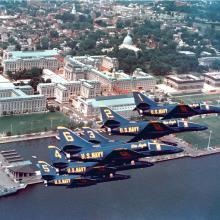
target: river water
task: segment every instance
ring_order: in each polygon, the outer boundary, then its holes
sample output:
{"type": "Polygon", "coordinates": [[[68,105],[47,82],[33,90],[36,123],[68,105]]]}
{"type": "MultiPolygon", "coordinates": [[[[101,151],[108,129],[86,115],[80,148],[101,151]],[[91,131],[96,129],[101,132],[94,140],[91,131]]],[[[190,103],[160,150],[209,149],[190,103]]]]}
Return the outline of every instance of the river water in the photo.
{"type": "MultiPolygon", "coordinates": [[[[131,179],[120,181],[101,184],[84,188],[72,189],[68,189],[56,187],[46,187],[42,184],[31,186],[24,190],[14,195],[0,199],[0,220],[57,220],[55,219],[64,220],[85,220],[89,219],[104,220],[143,220],[216,220],[220,220],[220,155],[216,155],[197,159],[182,159],[155,164],[153,167],[125,172],[124,173],[131,175],[131,179]]],[[[30,157],[34,154],[39,159],[48,160],[47,149],[47,145],[57,143],[54,139],[48,138],[46,139],[22,142],[0,145],[0,150],[7,149],[15,149],[26,159],[36,160],[30,157]]]]}

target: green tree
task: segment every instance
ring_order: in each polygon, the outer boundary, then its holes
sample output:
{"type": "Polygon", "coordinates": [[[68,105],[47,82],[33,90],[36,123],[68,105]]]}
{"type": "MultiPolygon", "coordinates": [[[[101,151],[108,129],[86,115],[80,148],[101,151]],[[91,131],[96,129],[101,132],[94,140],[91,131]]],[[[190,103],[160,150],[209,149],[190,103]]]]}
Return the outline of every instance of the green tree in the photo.
{"type": "Polygon", "coordinates": [[[51,30],[50,33],[50,37],[53,38],[58,38],[59,37],[59,33],[55,30],[51,30]]]}

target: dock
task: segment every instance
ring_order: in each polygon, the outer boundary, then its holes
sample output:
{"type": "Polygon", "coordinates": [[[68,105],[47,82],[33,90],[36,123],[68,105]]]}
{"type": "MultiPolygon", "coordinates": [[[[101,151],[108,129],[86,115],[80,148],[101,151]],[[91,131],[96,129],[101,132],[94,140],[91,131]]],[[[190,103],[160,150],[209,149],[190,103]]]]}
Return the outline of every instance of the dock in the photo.
{"type": "Polygon", "coordinates": [[[0,137],[0,144],[9,143],[17,142],[22,141],[32,140],[39,139],[47,138],[51,137],[55,137],[57,134],[57,132],[49,131],[48,132],[44,132],[28,134],[20,135],[10,136],[6,136],[0,137]]]}
{"type": "Polygon", "coordinates": [[[167,155],[150,157],[143,159],[146,160],[149,162],[155,163],[160,162],[177,159],[189,157],[190,158],[198,158],[211,155],[220,154],[220,146],[216,146],[215,148],[211,148],[207,149],[208,148],[202,149],[197,149],[193,147],[192,146],[192,145],[178,138],[173,135],[170,135],[168,138],[169,142],[172,139],[176,144],[184,150],[183,152],[176,154],[167,155]]]}
{"type": "Polygon", "coordinates": [[[5,151],[1,151],[0,154],[0,197],[9,195],[15,193],[21,189],[25,189],[28,185],[42,182],[41,176],[36,174],[36,169],[31,162],[32,161],[27,161],[22,158],[15,150],[9,150],[5,151]]]}

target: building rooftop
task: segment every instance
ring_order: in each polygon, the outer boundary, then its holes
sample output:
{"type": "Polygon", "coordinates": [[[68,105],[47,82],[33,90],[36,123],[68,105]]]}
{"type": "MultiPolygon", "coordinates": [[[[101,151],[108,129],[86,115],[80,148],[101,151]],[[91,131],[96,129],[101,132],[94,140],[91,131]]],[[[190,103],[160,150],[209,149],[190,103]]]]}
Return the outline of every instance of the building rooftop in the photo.
{"type": "Polygon", "coordinates": [[[42,95],[28,95],[20,89],[21,87],[21,86],[18,88],[13,87],[9,86],[10,87],[0,87],[0,93],[4,91],[9,90],[7,91],[11,93],[10,94],[9,96],[1,97],[0,96],[0,101],[16,99],[20,99],[35,98],[39,97],[40,98],[45,97],[42,95]]]}
{"type": "Polygon", "coordinates": [[[217,80],[219,80],[220,78],[220,72],[207,72],[209,73],[204,73],[205,76],[209,76],[214,79],[217,80]]]}
{"type": "Polygon", "coordinates": [[[43,76],[42,76],[45,80],[50,79],[51,79],[51,82],[54,83],[67,83],[68,81],[59,75],[48,69],[44,69],[43,72],[43,76]]]}
{"type": "Polygon", "coordinates": [[[54,49],[53,50],[49,50],[35,51],[12,51],[8,52],[10,57],[10,59],[17,59],[22,58],[20,59],[29,58],[33,58],[46,57],[50,57],[58,55],[58,51],[54,49]]]}
{"type": "Polygon", "coordinates": [[[130,94],[131,95],[127,95],[111,96],[107,96],[97,97],[93,99],[90,99],[86,100],[87,103],[91,103],[93,107],[98,108],[96,107],[109,106],[115,106],[120,105],[118,106],[125,105],[133,105],[134,107],[134,99],[132,95],[130,94]]]}
{"type": "Polygon", "coordinates": [[[10,80],[6,78],[2,75],[0,75],[0,83],[10,83],[10,80]]]}
{"type": "Polygon", "coordinates": [[[183,82],[188,81],[186,82],[190,81],[194,81],[201,80],[201,78],[193,75],[191,74],[185,74],[181,75],[168,75],[166,78],[172,79],[179,82],[183,82]]]}

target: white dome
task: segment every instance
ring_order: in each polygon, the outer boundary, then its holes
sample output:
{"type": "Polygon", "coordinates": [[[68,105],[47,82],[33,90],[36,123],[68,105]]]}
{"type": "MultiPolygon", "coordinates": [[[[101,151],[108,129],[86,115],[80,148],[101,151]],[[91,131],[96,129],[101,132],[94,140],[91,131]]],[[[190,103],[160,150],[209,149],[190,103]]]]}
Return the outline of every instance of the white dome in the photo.
{"type": "Polygon", "coordinates": [[[123,43],[124,44],[129,45],[133,45],[133,41],[131,36],[129,34],[124,38],[123,43]]]}

